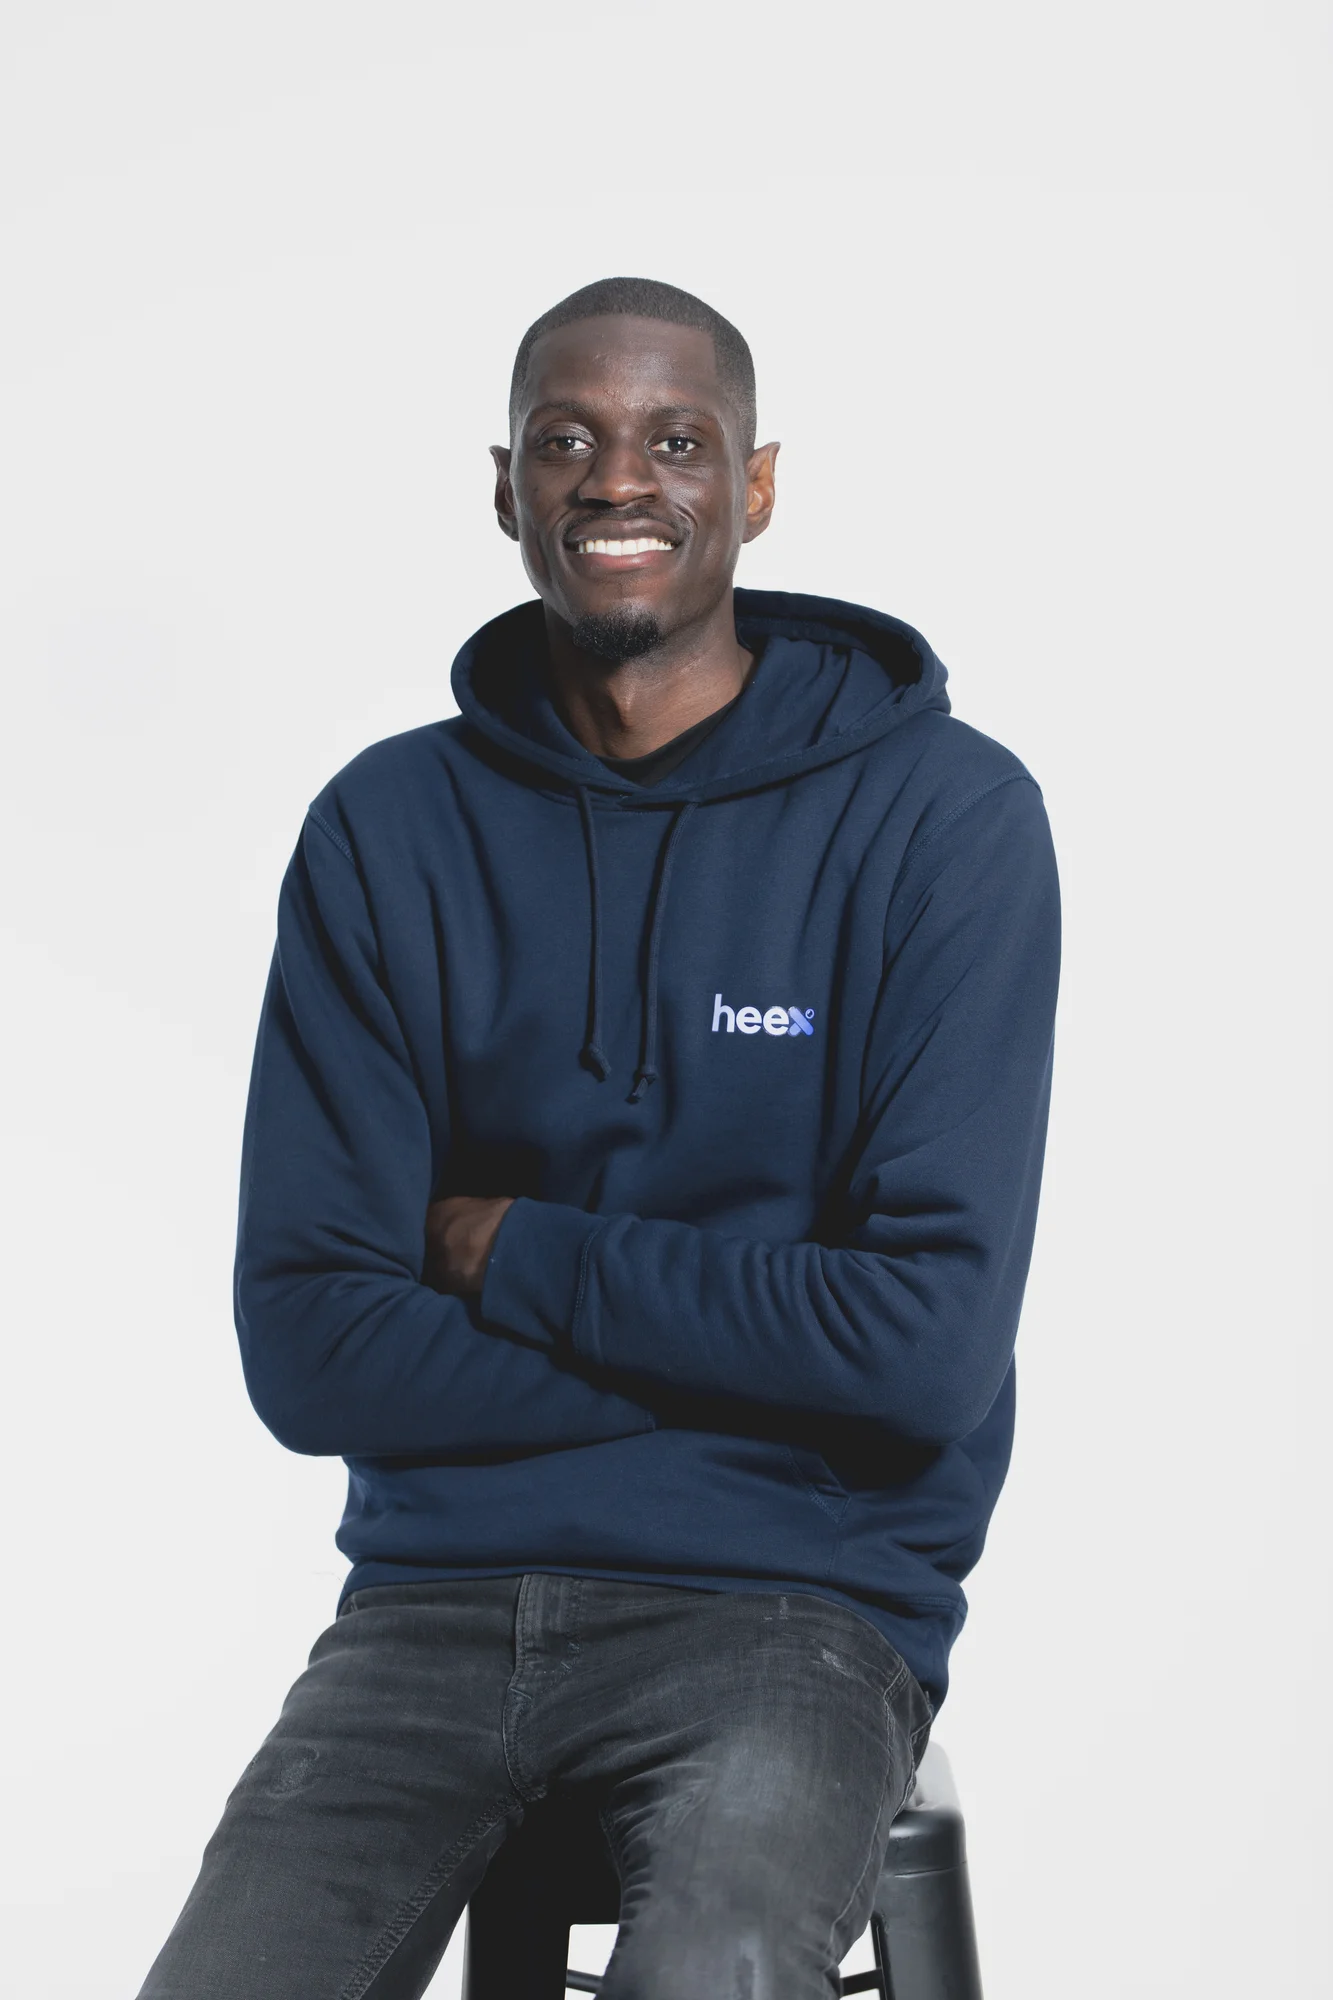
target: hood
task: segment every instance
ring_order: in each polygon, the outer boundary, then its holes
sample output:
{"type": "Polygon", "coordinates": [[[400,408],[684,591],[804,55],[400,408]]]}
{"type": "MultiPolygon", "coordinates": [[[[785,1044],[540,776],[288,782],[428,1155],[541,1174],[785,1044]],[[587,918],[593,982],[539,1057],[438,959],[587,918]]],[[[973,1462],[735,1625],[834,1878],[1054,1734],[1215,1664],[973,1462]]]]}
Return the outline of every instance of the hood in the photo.
{"type": "Polygon", "coordinates": [[[534,784],[543,773],[573,790],[621,794],[653,806],[718,799],[783,783],[860,750],[923,710],[949,711],[945,668],[919,632],[886,614],[828,597],[735,589],[736,633],[757,661],[746,688],[730,714],[674,773],[645,796],[641,787],[613,772],[567,730],[545,681],[546,639],[541,601],[531,599],[484,625],[461,649],[452,668],[452,687],[462,716],[498,747],[531,768],[534,784]]]}

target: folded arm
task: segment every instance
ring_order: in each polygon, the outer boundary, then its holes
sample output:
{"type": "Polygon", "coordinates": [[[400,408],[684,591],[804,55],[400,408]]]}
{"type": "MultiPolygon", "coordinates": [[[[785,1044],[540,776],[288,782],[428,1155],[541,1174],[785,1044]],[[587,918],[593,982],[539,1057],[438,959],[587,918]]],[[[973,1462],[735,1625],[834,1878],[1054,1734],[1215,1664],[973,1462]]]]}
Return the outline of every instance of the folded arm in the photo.
{"type": "Polygon", "coordinates": [[[244,1135],[235,1288],[236,1319],[246,1385],[257,1413],[282,1444],[297,1452],[348,1456],[479,1453],[584,1444],[653,1428],[653,1416],[633,1400],[596,1385],[579,1359],[481,1326],[476,1299],[442,1295],[422,1282],[427,1208],[432,1191],[432,1133],[399,1020],[378,975],[378,949],[356,868],[316,821],[308,820],[282,886],[276,950],[261,1014],[244,1135]]]}
{"type": "Polygon", "coordinates": [[[836,1240],[769,1243],[670,1220],[592,1216],[564,1205],[518,1200],[501,1217],[479,1296],[484,1319],[547,1342],[552,1351],[618,1371],[620,1382],[761,1401],[810,1412],[870,1418],[909,1438],[941,1443],[965,1436],[981,1422],[1004,1381],[1011,1357],[1034,1233],[1047,1118],[1059,954],[1059,891],[1046,816],[1036,785],[1022,777],[997,786],[922,840],[899,876],[885,926],[885,971],[865,1056],[862,1123],[836,1240]]]}

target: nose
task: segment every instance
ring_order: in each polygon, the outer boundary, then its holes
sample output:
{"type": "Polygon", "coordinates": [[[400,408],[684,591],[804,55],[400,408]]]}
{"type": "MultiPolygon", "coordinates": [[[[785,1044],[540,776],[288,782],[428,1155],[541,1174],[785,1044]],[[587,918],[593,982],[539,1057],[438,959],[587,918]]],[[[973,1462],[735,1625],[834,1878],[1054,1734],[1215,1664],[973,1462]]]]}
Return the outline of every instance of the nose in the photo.
{"type": "Polygon", "coordinates": [[[600,446],[589,463],[578,489],[578,497],[582,501],[620,507],[657,495],[659,491],[657,464],[645,448],[626,439],[610,439],[600,446]]]}

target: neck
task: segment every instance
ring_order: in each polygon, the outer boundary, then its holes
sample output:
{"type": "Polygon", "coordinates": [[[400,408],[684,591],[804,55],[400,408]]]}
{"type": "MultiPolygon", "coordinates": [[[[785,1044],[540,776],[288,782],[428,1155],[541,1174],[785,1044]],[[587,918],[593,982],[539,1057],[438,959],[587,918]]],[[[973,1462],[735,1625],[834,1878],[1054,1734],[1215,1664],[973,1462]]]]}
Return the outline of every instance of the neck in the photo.
{"type": "Polygon", "coordinates": [[[704,624],[675,633],[650,653],[619,663],[587,654],[572,646],[569,626],[546,612],[551,681],[563,719],[576,739],[596,756],[631,759],[648,755],[725,706],[743,690],[753,665],[753,655],[740,645],[736,635],[731,590],[704,624]]]}

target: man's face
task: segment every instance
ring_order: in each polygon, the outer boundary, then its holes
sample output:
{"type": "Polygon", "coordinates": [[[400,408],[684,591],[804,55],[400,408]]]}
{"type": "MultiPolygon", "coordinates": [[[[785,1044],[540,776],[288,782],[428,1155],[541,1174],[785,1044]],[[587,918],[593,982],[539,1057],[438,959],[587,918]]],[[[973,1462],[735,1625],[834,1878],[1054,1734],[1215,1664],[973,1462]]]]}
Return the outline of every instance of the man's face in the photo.
{"type": "Polygon", "coordinates": [[[528,576],[549,611],[574,633],[639,629],[662,640],[709,617],[729,589],[740,546],[766,528],[772,509],[774,444],[743,457],[737,415],[718,377],[713,341],[707,332],[619,314],[592,318],[545,334],[534,346],[512,448],[492,447],[498,470],[496,505],[501,527],[518,541],[528,576]]]}

